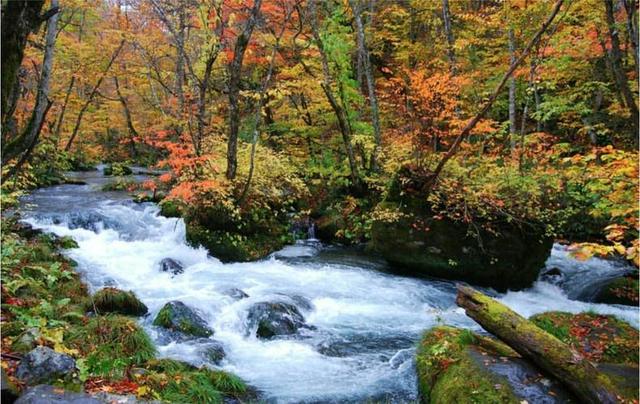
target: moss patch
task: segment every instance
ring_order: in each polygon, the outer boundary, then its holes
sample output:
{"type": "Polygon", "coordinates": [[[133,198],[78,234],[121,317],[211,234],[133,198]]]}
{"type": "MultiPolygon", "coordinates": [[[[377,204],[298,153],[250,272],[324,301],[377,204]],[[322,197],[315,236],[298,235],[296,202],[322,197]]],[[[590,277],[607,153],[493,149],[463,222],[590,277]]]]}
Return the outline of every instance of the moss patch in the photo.
{"type": "Polygon", "coordinates": [[[189,335],[200,337],[208,337],[213,335],[213,331],[208,327],[204,320],[199,317],[194,311],[179,301],[173,301],[164,305],[155,318],[153,325],[159,326],[189,335]]]}
{"type": "Polygon", "coordinates": [[[482,349],[478,345],[481,338],[470,331],[441,326],[432,329],[425,333],[419,346],[416,360],[420,395],[423,403],[465,402],[476,403],[520,403],[506,381],[477,366],[470,356],[468,350],[472,348],[482,349]]]}
{"type": "Polygon", "coordinates": [[[573,314],[564,312],[548,312],[532,316],[530,320],[538,326],[574,348],[590,360],[596,362],[602,362],[622,364],[638,364],[639,340],[639,334],[637,330],[628,324],[610,315],[603,315],[588,313],[573,314]]]}
{"type": "Polygon", "coordinates": [[[639,306],[639,287],[638,272],[634,271],[633,273],[627,276],[618,278],[605,285],[603,289],[597,294],[595,301],[600,303],[628,305],[635,306],[639,306]]]}
{"type": "Polygon", "coordinates": [[[98,314],[113,313],[117,313],[125,315],[140,316],[147,314],[148,308],[137,298],[133,292],[129,291],[124,291],[114,288],[109,287],[99,290],[93,297],[93,306],[88,308],[97,310],[98,314]]]}
{"type": "Polygon", "coordinates": [[[183,217],[183,209],[177,201],[171,200],[166,200],[166,199],[159,203],[160,211],[160,215],[167,217],[183,217]]]}

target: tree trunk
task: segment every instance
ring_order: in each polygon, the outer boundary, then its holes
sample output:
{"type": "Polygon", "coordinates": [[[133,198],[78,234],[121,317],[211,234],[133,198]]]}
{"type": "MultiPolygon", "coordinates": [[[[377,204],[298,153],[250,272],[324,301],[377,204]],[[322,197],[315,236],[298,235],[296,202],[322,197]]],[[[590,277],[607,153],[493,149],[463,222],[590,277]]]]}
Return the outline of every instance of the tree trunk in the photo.
{"type": "Polygon", "coordinates": [[[633,136],[637,141],[638,127],[638,108],[631,90],[625,73],[622,66],[622,59],[620,47],[619,35],[615,20],[613,0],[604,0],[605,4],[608,28],[611,41],[611,49],[610,51],[613,73],[626,105],[631,115],[632,126],[634,130],[633,136]]]}
{"type": "Polygon", "coordinates": [[[530,360],[544,371],[555,377],[569,388],[578,398],[587,403],[617,403],[617,392],[608,377],[600,372],[588,361],[564,343],[495,300],[467,286],[459,286],[456,301],[457,305],[465,309],[466,314],[480,324],[483,328],[503,341],[526,359],[530,360]]]}
{"type": "Polygon", "coordinates": [[[439,175],[448,161],[454,156],[461,144],[469,135],[471,131],[486,114],[493,104],[509,78],[517,68],[528,55],[533,47],[538,44],[541,38],[557,15],[564,1],[565,0],[557,0],[550,14],[547,19],[525,48],[517,60],[513,62],[508,70],[504,75],[501,81],[496,88],[491,96],[477,115],[469,121],[456,138],[447,152],[439,162],[431,176],[429,185],[427,190],[427,194],[431,191],[439,175]]]}
{"type": "Polygon", "coordinates": [[[114,82],[117,95],[120,102],[123,108],[128,129],[129,133],[129,139],[132,159],[137,157],[137,152],[135,143],[138,136],[138,133],[134,126],[132,116],[128,104],[127,99],[123,95],[120,90],[119,82],[117,76],[114,76],[114,82]]]}
{"type": "Polygon", "coordinates": [[[18,0],[16,1],[8,1],[2,7],[1,52],[1,62],[2,68],[0,96],[1,100],[1,104],[0,108],[2,112],[1,120],[3,124],[6,122],[6,115],[8,110],[9,98],[16,84],[18,72],[23,58],[28,35],[32,32],[36,32],[43,21],[40,12],[44,4],[44,0],[18,0]]]}
{"type": "Polygon", "coordinates": [[[640,65],[638,60],[639,56],[638,51],[638,34],[636,14],[636,0],[623,0],[624,5],[627,17],[627,28],[632,50],[634,60],[635,64],[635,70],[637,74],[640,65]]]}
{"type": "Polygon", "coordinates": [[[56,11],[49,19],[47,23],[47,30],[45,40],[45,47],[42,66],[42,70],[38,85],[35,107],[31,117],[23,133],[4,147],[1,161],[3,166],[9,161],[23,153],[28,153],[29,149],[33,149],[37,143],[40,132],[42,127],[46,112],[50,106],[48,98],[49,92],[49,85],[52,68],[57,27],[57,23],[59,15],[58,10],[58,0],[52,0],[51,5],[56,11]]]}
{"type": "Polygon", "coordinates": [[[371,154],[370,165],[373,171],[377,171],[377,162],[379,149],[381,145],[381,130],[380,126],[378,102],[375,90],[375,82],[372,69],[369,51],[367,46],[364,29],[364,25],[361,16],[361,7],[356,0],[350,0],[350,4],[354,15],[357,35],[359,52],[362,56],[364,74],[366,79],[372,118],[372,123],[374,131],[374,135],[375,147],[371,154]]]}
{"type": "Polygon", "coordinates": [[[54,134],[56,148],[57,150],[58,143],[60,136],[61,126],[63,122],[64,116],[73,87],[75,83],[75,74],[71,78],[65,97],[55,129],[54,134]]]}
{"type": "Polygon", "coordinates": [[[331,107],[335,114],[338,121],[338,125],[342,136],[347,155],[351,180],[354,187],[359,187],[359,176],[352,143],[351,140],[351,134],[346,113],[344,109],[338,102],[333,92],[332,86],[333,80],[329,66],[328,59],[319,33],[318,24],[318,18],[315,1],[311,1],[307,4],[312,14],[310,19],[313,36],[319,51],[323,73],[323,81],[321,85],[331,107]]]}
{"type": "Polygon", "coordinates": [[[452,75],[457,75],[457,68],[455,52],[454,47],[454,37],[451,24],[451,17],[449,4],[449,0],[442,0],[442,6],[443,20],[444,30],[447,42],[447,56],[449,60],[450,67],[450,71],[452,75]]]}
{"type": "MultiPolygon", "coordinates": [[[[517,126],[516,115],[516,79],[512,76],[509,81],[509,138],[511,151],[513,152],[516,147],[517,126]]],[[[510,64],[513,65],[516,59],[515,49],[516,47],[513,29],[510,28],[508,32],[508,37],[510,60],[510,64]]]]}
{"type": "Polygon", "coordinates": [[[83,105],[77,117],[75,125],[71,135],[65,147],[65,151],[69,151],[80,127],[83,116],[86,110],[92,101],[107,73],[115,60],[124,46],[125,40],[123,39],[120,43],[118,47],[112,56],[107,66],[93,88],[86,101],[83,105]]]}
{"type": "Polygon", "coordinates": [[[239,99],[240,83],[244,54],[251,38],[253,30],[257,21],[261,6],[262,0],[255,0],[249,17],[241,33],[238,35],[234,49],[234,54],[229,69],[228,95],[229,101],[229,133],[227,147],[227,164],[226,175],[227,179],[235,179],[237,170],[237,145],[240,120],[239,99]]]}

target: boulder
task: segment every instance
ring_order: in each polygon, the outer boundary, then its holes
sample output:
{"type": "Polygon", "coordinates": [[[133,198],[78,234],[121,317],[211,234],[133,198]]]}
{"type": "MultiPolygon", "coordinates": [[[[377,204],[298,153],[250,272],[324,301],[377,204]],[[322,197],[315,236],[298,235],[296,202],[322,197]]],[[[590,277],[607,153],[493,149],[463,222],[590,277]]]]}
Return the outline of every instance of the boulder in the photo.
{"type": "Polygon", "coordinates": [[[231,288],[222,293],[224,293],[224,294],[233,298],[234,299],[239,300],[250,297],[247,293],[240,289],[236,288],[231,288]]]}
{"type": "Polygon", "coordinates": [[[635,306],[639,306],[639,287],[638,272],[634,271],[622,277],[616,278],[605,284],[597,293],[594,299],[596,303],[617,304],[635,306]]]}
{"type": "Polygon", "coordinates": [[[559,268],[555,267],[547,269],[545,269],[540,275],[540,279],[544,280],[553,284],[558,284],[562,282],[564,278],[564,274],[563,273],[559,268]]]}
{"type": "Polygon", "coordinates": [[[16,371],[15,376],[22,381],[29,385],[33,385],[69,376],[76,370],[75,361],[71,356],[57,352],[47,347],[40,346],[34,349],[25,355],[21,361],[16,371]]]}
{"type": "Polygon", "coordinates": [[[216,365],[219,365],[226,355],[225,351],[222,344],[217,341],[212,341],[206,343],[200,350],[202,357],[206,360],[216,365]]]}
{"type": "Polygon", "coordinates": [[[5,403],[13,403],[17,398],[19,392],[17,388],[9,379],[4,368],[0,368],[0,387],[1,393],[0,402],[5,403]]]}
{"type": "Polygon", "coordinates": [[[34,228],[31,224],[23,222],[17,222],[14,226],[13,230],[19,235],[24,238],[30,239],[39,235],[43,234],[43,230],[34,228]]]}
{"type": "Polygon", "coordinates": [[[495,234],[469,224],[448,219],[420,209],[407,207],[393,220],[375,220],[372,225],[370,247],[388,261],[393,269],[411,275],[433,277],[463,281],[476,285],[492,287],[499,291],[518,290],[530,287],[537,278],[551,252],[553,239],[545,235],[543,230],[530,226],[520,227],[514,224],[503,223],[495,234]]]}
{"type": "Polygon", "coordinates": [[[68,391],[51,385],[38,385],[27,389],[24,393],[16,402],[18,404],[127,404],[160,403],[157,401],[147,401],[139,400],[133,395],[118,395],[102,392],[92,395],[85,393],[68,391]]]}
{"type": "Polygon", "coordinates": [[[148,310],[147,306],[138,299],[132,291],[124,291],[111,287],[107,287],[98,291],[93,297],[93,307],[89,308],[95,308],[100,314],[109,313],[117,313],[125,315],[140,316],[147,314],[148,310]]]}
{"type": "Polygon", "coordinates": [[[131,169],[127,166],[121,163],[114,163],[104,167],[103,172],[104,176],[109,176],[113,175],[115,176],[130,175],[133,173],[131,169]]]}
{"type": "Polygon", "coordinates": [[[11,347],[13,351],[21,353],[25,353],[30,351],[37,346],[38,340],[40,337],[40,331],[36,328],[29,328],[21,334],[12,342],[11,347]]]}
{"type": "Polygon", "coordinates": [[[190,308],[180,301],[171,301],[164,305],[154,320],[153,324],[173,331],[177,331],[184,334],[196,337],[209,337],[215,332],[207,325],[206,321],[199,316],[194,309],[190,308]]]}
{"type": "Polygon", "coordinates": [[[295,305],[282,302],[262,302],[252,305],[249,309],[247,318],[250,330],[256,329],[256,337],[264,339],[270,339],[278,336],[295,334],[301,328],[311,328],[305,324],[305,319],[295,305]]]}
{"type": "Polygon", "coordinates": [[[178,261],[171,258],[165,258],[160,261],[159,265],[161,272],[168,272],[175,276],[184,273],[184,266],[178,261]]]}

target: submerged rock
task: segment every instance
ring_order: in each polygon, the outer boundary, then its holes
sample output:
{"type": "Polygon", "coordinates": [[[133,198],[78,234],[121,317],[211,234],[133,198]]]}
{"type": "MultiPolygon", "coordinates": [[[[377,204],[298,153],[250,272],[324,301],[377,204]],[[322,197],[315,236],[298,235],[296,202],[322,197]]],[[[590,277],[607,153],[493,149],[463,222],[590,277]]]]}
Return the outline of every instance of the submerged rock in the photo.
{"type": "Polygon", "coordinates": [[[247,293],[240,289],[236,288],[231,288],[222,293],[224,293],[224,294],[233,298],[234,299],[239,300],[250,297],[247,293]]]}
{"type": "Polygon", "coordinates": [[[210,337],[214,332],[200,316],[191,308],[179,301],[171,301],[163,306],[156,317],[153,323],[154,325],[162,327],[185,334],[197,337],[210,337]]]}
{"type": "Polygon", "coordinates": [[[269,339],[278,336],[295,334],[301,328],[310,328],[305,323],[305,319],[295,305],[282,302],[262,302],[252,305],[249,309],[247,318],[251,330],[256,326],[256,337],[264,339],[269,339]]]}
{"type": "Polygon", "coordinates": [[[107,287],[98,291],[93,297],[93,307],[100,313],[117,313],[125,315],[140,316],[147,314],[148,310],[147,306],[138,299],[133,292],[129,291],[127,292],[111,287],[107,287]]]}
{"type": "Polygon", "coordinates": [[[59,353],[47,347],[40,346],[34,349],[25,355],[21,361],[16,371],[16,377],[27,384],[32,385],[53,380],[71,375],[75,370],[75,360],[69,355],[59,353]]]}
{"type": "Polygon", "coordinates": [[[168,272],[174,275],[178,275],[184,273],[184,266],[178,261],[171,258],[165,258],[160,261],[159,265],[162,272],[168,272]]]}

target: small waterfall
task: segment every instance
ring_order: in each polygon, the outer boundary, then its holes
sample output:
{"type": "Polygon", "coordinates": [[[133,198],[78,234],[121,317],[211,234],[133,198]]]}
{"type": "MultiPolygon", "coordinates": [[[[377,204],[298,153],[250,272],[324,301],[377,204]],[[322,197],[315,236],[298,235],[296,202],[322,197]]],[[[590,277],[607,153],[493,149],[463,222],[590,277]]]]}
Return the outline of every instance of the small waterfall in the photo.
{"type": "Polygon", "coordinates": [[[316,226],[315,222],[314,221],[310,221],[310,224],[307,231],[307,238],[311,240],[315,240],[316,238],[315,232],[316,226]]]}

